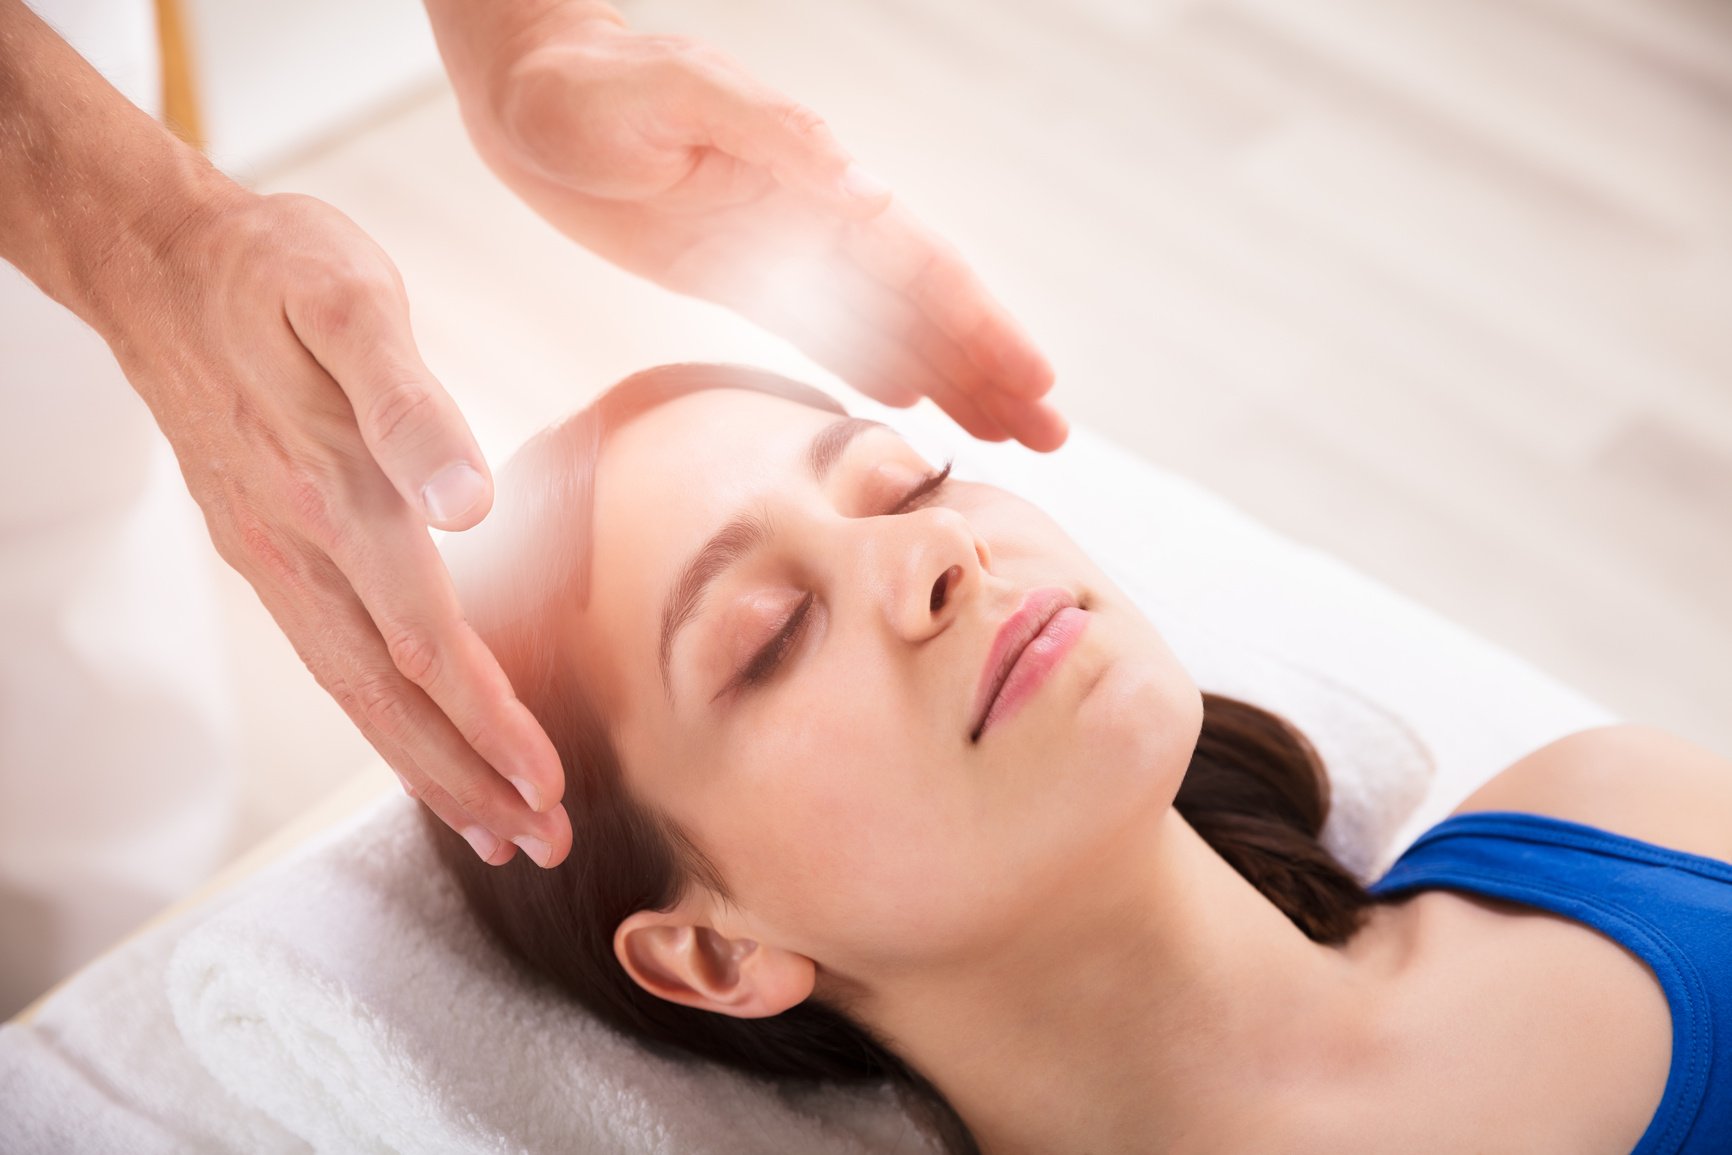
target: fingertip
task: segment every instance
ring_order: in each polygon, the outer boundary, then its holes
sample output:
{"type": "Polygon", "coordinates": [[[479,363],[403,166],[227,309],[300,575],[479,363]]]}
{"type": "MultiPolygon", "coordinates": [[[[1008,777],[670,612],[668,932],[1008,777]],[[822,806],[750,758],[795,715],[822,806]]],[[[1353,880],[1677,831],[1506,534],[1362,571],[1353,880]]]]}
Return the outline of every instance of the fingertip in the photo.
{"type": "Polygon", "coordinates": [[[893,191],[885,182],[857,163],[850,162],[836,183],[836,189],[846,213],[857,219],[868,219],[879,214],[887,208],[893,198],[893,191]]]}
{"type": "Polygon", "coordinates": [[[533,799],[519,787],[529,805],[540,814],[557,809],[562,799],[566,781],[564,762],[546,733],[524,707],[524,712],[533,727],[527,741],[536,750],[532,758],[518,765],[517,774],[534,788],[537,797],[533,799]]]}
{"type": "Polygon", "coordinates": [[[840,185],[846,194],[856,199],[871,201],[885,200],[891,196],[890,186],[857,162],[849,161],[840,178],[840,185]]]}
{"type": "Polygon", "coordinates": [[[569,817],[562,804],[556,804],[549,813],[557,813],[558,825],[562,828],[562,832],[553,842],[548,864],[550,868],[564,862],[572,850],[573,834],[569,817]]]}
{"type": "Polygon", "coordinates": [[[990,392],[982,395],[981,404],[986,414],[999,425],[1012,431],[1017,441],[1032,450],[1039,452],[1051,452],[1062,446],[1069,437],[1069,424],[1066,418],[1050,404],[997,392],[990,392]]]}
{"type": "Polygon", "coordinates": [[[482,826],[476,825],[468,825],[459,830],[460,835],[467,841],[478,858],[488,865],[501,865],[508,860],[516,850],[510,844],[482,826]],[[505,857],[499,857],[503,848],[505,857]]]}
{"type": "Polygon", "coordinates": [[[493,497],[493,487],[489,478],[467,461],[456,461],[441,468],[419,490],[424,513],[430,525],[442,530],[459,531],[471,528],[482,520],[490,510],[493,497]]]}
{"type": "Polygon", "coordinates": [[[540,775],[533,777],[526,775],[512,776],[508,779],[525,803],[534,812],[539,814],[550,813],[558,807],[562,799],[564,783],[563,773],[549,778],[540,775]]]}
{"type": "Polygon", "coordinates": [[[1037,408],[1041,427],[1030,436],[1023,439],[1025,444],[1030,448],[1040,452],[1052,452],[1062,447],[1068,439],[1070,428],[1068,420],[1057,410],[1049,406],[1042,405],[1037,408]]]}
{"type": "Polygon", "coordinates": [[[542,791],[535,783],[523,776],[513,776],[508,779],[532,811],[541,812],[545,809],[546,805],[542,791]]]}

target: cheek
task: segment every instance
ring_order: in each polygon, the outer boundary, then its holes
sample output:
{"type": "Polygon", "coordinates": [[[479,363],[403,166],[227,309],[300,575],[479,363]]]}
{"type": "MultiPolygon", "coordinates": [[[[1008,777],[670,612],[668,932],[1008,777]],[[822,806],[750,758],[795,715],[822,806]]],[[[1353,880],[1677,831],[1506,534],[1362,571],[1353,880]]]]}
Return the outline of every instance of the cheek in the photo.
{"type": "Polygon", "coordinates": [[[1201,727],[1202,707],[1200,690],[1150,622],[1114,586],[1102,590],[1103,635],[1109,660],[1098,682],[1079,704],[1070,741],[1054,752],[1066,764],[1065,776],[1078,782],[1078,789],[1063,792],[1064,798],[1089,811],[1081,820],[1096,822],[1105,838],[1136,824],[1156,824],[1170,806],[1188,769],[1201,727]]]}
{"type": "MultiPolygon", "coordinates": [[[[1066,901],[1064,895],[1110,865],[1129,838],[1154,837],[1189,767],[1201,722],[1201,696],[1187,673],[1155,638],[1131,637],[1128,645],[1102,646],[1092,657],[1103,661],[1099,676],[1063,725],[1020,744],[987,774],[991,811],[981,825],[983,835],[976,848],[987,869],[974,872],[971,884],[976,900],[991,908],[1007,932],[1019,925],[1038,925],[1047,904],[1066,901]]],[[[1132,622],[1124,626],[1133,636],[1139,626],[1132,622]]],[[[975,930],[990,935],[994,928],[982,925],[975,930]]]]}
{"type": "Polygon", "coordinates": [[[857,961],[870,952],[903,953],[911,939],[940,932],[953,917],[942,900],[962,887],[965,864],[979,861],[981,848],[968,837],[971,804],[963,759],[918,726],[920,715],[886,686],[864,683],[855,670],[845,686],[814,687],[777,704],[775,725],[765,724],[730,753],[730,769],[719,777],[736,787],[727,798],[711,799],[698,819],[740,903],[766,925],[784,933],[783,943],[827,961],[844,956],[857,961]]]}
{"type": "Polygon", "coordinates": [[[1157,818],[1170,807],[1189,765],[1201,726],[1202,708],[1200,692],[1180,665],[1154,656],[1145,655],[1116,664],[1084,704],[1074,754],[1079,767],[1094,767],[1093,797],[1103,829],[1157,818]]]}

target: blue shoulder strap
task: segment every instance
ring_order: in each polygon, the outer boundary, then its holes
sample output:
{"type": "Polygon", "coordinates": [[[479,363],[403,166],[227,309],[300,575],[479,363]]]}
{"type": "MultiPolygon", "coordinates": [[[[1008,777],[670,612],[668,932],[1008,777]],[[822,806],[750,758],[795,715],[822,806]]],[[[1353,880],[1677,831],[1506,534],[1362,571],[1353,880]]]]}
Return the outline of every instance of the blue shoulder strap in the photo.
{"type": "Polygon", "coordinates": [[[1391,897],[1427,888],[1454,889],[1533,906],[1592,926],[1621,944],[1649,965],[1664,991],[1672,1016],[1672,1063],[1660,1105],[1632,1155],[1725,1155],[1732,1150],[1732,1051],[1716,1056],[1714,1018],[1732,1020],[1732,865],[1549,816],[1506,811],[1484,811],[1448,817],[1421,836],[1370,889],[1374,896],[1391,897]]]}

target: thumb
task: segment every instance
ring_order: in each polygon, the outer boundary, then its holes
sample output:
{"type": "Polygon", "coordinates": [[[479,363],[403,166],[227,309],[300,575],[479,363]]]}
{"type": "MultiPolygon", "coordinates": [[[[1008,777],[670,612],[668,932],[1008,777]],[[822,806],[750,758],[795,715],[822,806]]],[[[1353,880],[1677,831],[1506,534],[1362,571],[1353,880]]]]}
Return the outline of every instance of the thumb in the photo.
{"type": "Polygon", "coordinates": [[[436,528],[459,531],[477,525],[490,510],[494,488],[486,461],[457,405],[422,362],[409,327],[407,305],[398,288],[364,282],[341,285],[315,306],[288,300],[286,314],[299,339],[348,397],[363,440],[380,468],[406,502],[436,528]]]}
{"type": "Polygon", "coordinates": [[[694,92],[691,113],[700,127],[706,144],[741,161],[767,169],[782,186],[811,195],[851,218],[866,219],[884,210],[892,199],[891,189],[852,159],[823,118],[813,110],[760,83],[731,72],[717,70],[706,73],[702,92],[694,92]]]}

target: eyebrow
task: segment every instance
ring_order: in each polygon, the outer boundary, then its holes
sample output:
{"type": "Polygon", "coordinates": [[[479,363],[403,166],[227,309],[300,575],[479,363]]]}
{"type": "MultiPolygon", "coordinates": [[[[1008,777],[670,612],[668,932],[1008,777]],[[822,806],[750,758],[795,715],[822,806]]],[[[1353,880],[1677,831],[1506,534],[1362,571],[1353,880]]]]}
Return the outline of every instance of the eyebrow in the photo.
{"type": "MultiPolygon", "coordinates": [[[[725,572],[751,554],[771,536],[772,526],[766,513],[750,509],[729,520],[695,552],[680,571],[665,600],[661,616],[659,666],[665,694],[672,700],[671,665],[674,644],[681,629],[697,616],[705,591],[725,572]]],[[[879,421],[856,417],[845,417],[820,429],[807,448],[806,463],[811,477],[822,485],[847,446],[859,435],[874,428],[890,428],[879,421]]]]}

